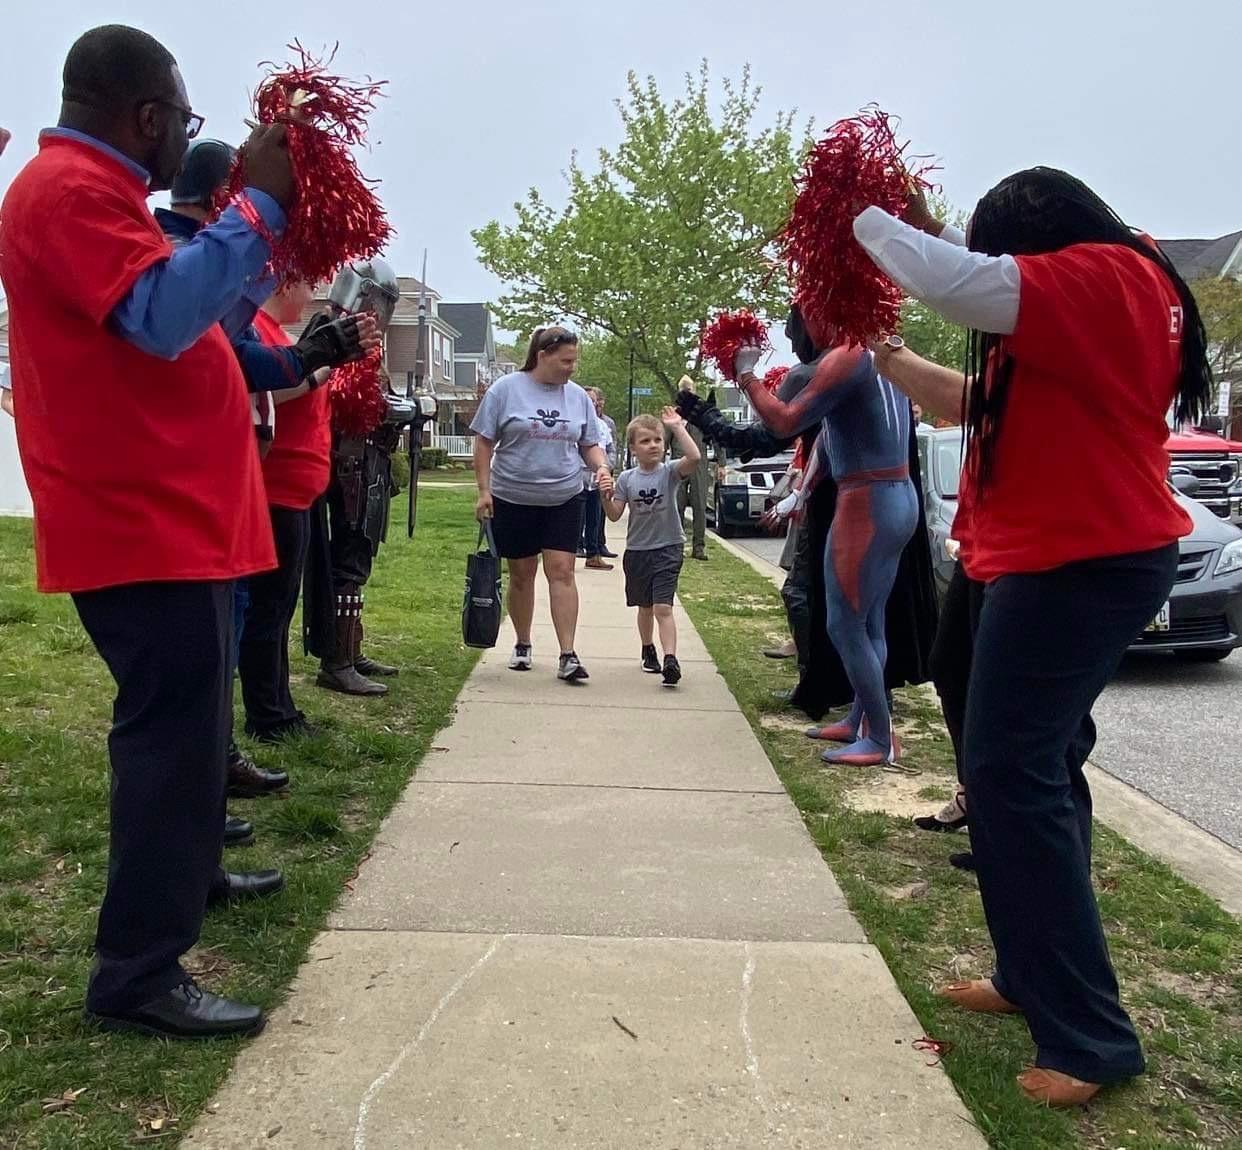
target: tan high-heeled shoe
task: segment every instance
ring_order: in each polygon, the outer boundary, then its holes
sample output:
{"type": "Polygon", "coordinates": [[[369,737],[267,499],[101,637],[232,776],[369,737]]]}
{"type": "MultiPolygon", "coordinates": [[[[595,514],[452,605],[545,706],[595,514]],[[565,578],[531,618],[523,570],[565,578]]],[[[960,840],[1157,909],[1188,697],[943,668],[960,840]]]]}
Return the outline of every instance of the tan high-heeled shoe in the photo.
{"type": "Polygon", "coordinates": [[[1029,1099],[1050,1107],[1063,1108],[1082,1106],[1089,1102],[1101,1089],[1100,1085],[1083,1081],[1058,1071],[1042,1068],[1031,1068],[1016,1077],[1018,1084],[1029,1099]]]}
{"type": "Polygon", "coordinates": [[[952,1002],[964,1010],[983,1013],[1006,1014],[1021,1013],[1021,1009],[1003,997],[994,987],[990,979],[982,979],[948,984],[937,992],[938,996],[952,1002]]]}

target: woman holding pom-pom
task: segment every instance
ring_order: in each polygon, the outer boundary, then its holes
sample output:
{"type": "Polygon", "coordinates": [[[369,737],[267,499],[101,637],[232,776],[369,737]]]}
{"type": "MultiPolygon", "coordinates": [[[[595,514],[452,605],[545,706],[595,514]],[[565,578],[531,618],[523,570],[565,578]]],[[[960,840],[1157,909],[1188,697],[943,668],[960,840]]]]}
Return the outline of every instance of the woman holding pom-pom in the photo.
{"type": "Polygon", "coordinates": [[[881,371],[931,412],[949,416],[965,411],[967,447],[955,528],[964,573],[981,587],[970,608],[973,643],[961,745],[974,859],[996,956],[993,978],[948,986],[941,994],[968,1010],[1024,1014],[1038,1050],[1035,1068],[1018,1077],[1026,1095],[1048,1105],[1082,1105],[1104,1085],[1141,1074],[1145,1062],[1134,1028],[1122,1007],[1090,879],[1091,803],[1082,767],[1096,739],[1090,711],[1133,639],[1160,610],[1175,580],[1179,538],[1191,525],[1167,488],[1166,411],[1189,421],[1205,408],[1212,389],[1203,325],[1189,289],[1157,246],[1130,229],[1093,191],[1065,172],[1038,167],[1009,176],[979,200],[967,236],[942,228],[916,193],[902,220],[870,206],[853,223],[861,248],[907,292],[970,331],[970,370],[964,375],[924,361],[893,336],[875,348],[881,371]]]}

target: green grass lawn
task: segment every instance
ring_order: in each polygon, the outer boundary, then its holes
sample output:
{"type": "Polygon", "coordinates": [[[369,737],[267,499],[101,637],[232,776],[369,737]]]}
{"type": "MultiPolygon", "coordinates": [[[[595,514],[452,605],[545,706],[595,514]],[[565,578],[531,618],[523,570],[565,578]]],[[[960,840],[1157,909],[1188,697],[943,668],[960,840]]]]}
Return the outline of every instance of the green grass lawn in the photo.
{"type": "Polygon", "coordinates": [[[687,564],[681,579],[682,600],[862,923],[882,954],[929,1036],[954,1043],[944,1063],[979,1127],[997,1150],[1087,1147],[1108,1150],[1242,1147],[1242,927],[1202,893],[1097,823],[1094,878],[1125,1001],[1143,1035],[1150,1070],[1137,1082],[1106,1093],[1084,1112],[1070,1114],[1037,1108],[1024,1100],[1013,1081],[1033,1055],[1023,1020],[967,1015],[938,1000],[932,990],[946,981],[990,974],[991,949],[973,876],[949,867],[947,856],[968,846],[965,835],[935,835],[913,829],[908,818],[867,811],[868,805],[893,810],[895,800],[929,813],[953,792],[952,752],[933,696],[915,689],[899,693],[896,718],[907,743],[903,765],[918,767],[918,776],[825,768],[794,714],[782,711],[770,691],[793,685],[793,669],[759,657],[759,648],[785,635],[783,607],[774,585],[714,544],[709,564],[687,564]]]}
{"type": "MultiPolygon", "coordinates": [[[[30,522],[0,518],[0,958],[0,1147],[108,1150],[131,1145],[172,1145],[223,1079],[239,1043],[171,1043],[98,1033],[80,1018],[106,864],[108,771],[105,747],[113,685],[65,598],[40,596],[33,591],[30,522]]],[[[230,803],[230,810],[255,822],[256,846],[225,853],[232,869],[282,868],[289,887],[274,899],[212,912],[188,965],[206,987],[270,1007],[278,1002],[345,885],[356,872],[384,814],[391,808],[449,712],[476,655],[459,642],[464,558],[475,542],[472,488],[459,491],[430,489],[420,494],[417,537],[405,540],[405,501],[394,506],[392,537],[381,551],[367,594],[367,650],[404,668],[384,700],[354,700],[314,688],[312,661],[294,658],[293,695],[327,736],[278,749],[251,749],[261,765],[286,767],[293,778],[289,796],[230,803]]]]}

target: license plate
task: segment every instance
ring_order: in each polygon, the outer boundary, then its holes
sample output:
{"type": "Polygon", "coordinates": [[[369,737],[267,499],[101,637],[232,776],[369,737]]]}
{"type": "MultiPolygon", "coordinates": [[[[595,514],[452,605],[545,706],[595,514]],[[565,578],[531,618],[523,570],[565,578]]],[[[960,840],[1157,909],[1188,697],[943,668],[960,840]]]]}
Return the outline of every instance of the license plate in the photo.
{"type": "Polygon", "coordinates": [[[1159,632],[1167,632],[1170,628],[1170,607],[1168,602],[1166,601],[1155,618],[1145,629],[1146,633],[1159,632]]]}

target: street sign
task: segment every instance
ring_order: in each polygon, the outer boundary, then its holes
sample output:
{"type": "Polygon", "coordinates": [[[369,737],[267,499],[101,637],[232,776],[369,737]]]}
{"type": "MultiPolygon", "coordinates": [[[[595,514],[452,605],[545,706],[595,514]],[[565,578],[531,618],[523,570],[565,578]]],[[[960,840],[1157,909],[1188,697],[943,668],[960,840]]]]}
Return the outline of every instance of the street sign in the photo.
{"type": "Polygon", "coordinates": [[[1223,420],[1227,422],[1230,417],[1231,389],[1230,381],[1226,380],[1222,380],[1219,385],[1218,406],[1217,414],[1223,420]]]}
{"type": "Polygon", "coordinates": [[[649,396],[653,395],[653,388],[634,388],[632,393],[636,396],[649,396]]]}

